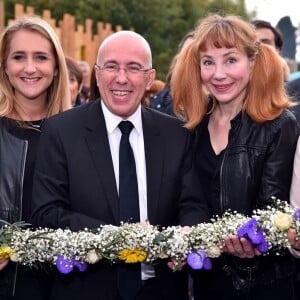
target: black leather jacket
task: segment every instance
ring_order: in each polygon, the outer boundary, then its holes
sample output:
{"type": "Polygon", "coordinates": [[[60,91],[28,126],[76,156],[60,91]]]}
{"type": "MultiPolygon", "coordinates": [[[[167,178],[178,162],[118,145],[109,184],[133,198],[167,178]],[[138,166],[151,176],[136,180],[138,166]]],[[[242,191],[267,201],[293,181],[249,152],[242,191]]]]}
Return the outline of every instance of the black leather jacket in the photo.
{"type": "MultiPolygon", "coordinates": [[[[22,198],[23,182],[25,166],[25,161],[28,142],[15,137],[8,133],[3,127],[2,119],[0,117],[0,220],[4,220],[11,223],[18,221],[21,221],[22,209],[22,198]]],[[[16,278],[17,268],[16,264],[10,264],[1,271],[0,272],[0,295],[8,296],[13,294],[16,278]]],[[[4,224],[0,224],[1,227],[4,224]]]]}
{"type": "MultiPolygon", "coordinates": [[[[200,189],[210,189],[211,200],[206,203],[209,218],[215,215],[221,215],[228,209],[247,215],[251,215],[253,209],[264,207],[272,202],[271,197],[274,196],[282,200],[289,201],[289,194],[293,165],[293,160],[298,137],[297,121],[290,111],[286,110],[279,117],[274,120],[259,124],[254,123],[248,115],[241,113],[231,121],[231,128],[227,147],[214,173],[211,186],[201,186],[200,189]]],[[[226,254],[213,261],[222,273],[225,268],[231,273],[233,283],[236,289],[243,290],[252,285],[261,284],[267,284],[277,279],[289,276],[294,272],[294,263],[290,254],[287,253],[281,257],[271,255],[258,257],[251,259],[240,259],[226,254]],[[251,274],[249,270],[254,270],[251,274]]],[[[197,145],[202,141],[210,116],[206,116],[197,129],[197,140],[195,150],[195,167],[201,167],[202,158],[197,155],[197,145]]]]}
{"type": "MultiPolygon", "coordinates": [[[[286,110],[275,120],[265,122],[264,124],[256,124],[245,114],[241,113],[231,121],[231,129],[229,135],[228,145],[218,166],[215,171],[211,188],[212,201],[209,204],[211,214],[222,214],[229,209],[245,214],[251,214],[252,210],[256,208],[261,208],[271,203],[271,197],[274,196],[285,201],[289,201],[289,194],[293,165],[293,160],[298,137],[298,129],[296,120],[290,111],[286,110]]],[[[209,117],[207,116],[201,123],[197,129],[197,141],[201,143],[202,136],[204,128],[207,128],[209,117]]],[[[196,168],[201,162],[201,157],[197,157],[197,144],[196,146],[196,168]]]]}
{"type": "Polygon", "coordinates": [[[22,193],[25,165],[25,161],[27,150],[27,141],[19,139],[10,134],[3,128],[1,118],[0,120],[0,190],[0,218],[11,223],[12,222],[21,221],[22,205],[22,193]]]}

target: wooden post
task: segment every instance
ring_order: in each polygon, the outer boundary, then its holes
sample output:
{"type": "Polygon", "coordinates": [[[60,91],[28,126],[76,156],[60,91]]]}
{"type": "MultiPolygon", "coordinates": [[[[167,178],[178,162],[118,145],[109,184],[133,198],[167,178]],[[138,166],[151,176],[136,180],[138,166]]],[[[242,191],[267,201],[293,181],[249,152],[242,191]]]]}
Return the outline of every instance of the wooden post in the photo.
{"type": "MultiPolygon", "coordinates": [[[[63,19],[56,22],[51,16],[51,11],[45,9],[42,13],[42,18],[52,26],[60,41],[65,54],[76,60],[84,60],[88,62],[92,68],[95,62],[99,46],[103,40],[114,32],[112,29],[112,24],[99,22],[97,24],[97,33],[93,35],[92,28],[92,19],[87,19],[84,25],[79,25],[75,29],[75,17],[67,13],[64,14],[63,19]]],[[[8,26],[15,20],[24,16],[29,16],[35,14],[33,6],[29,6],[24,9],[24,6],[20,4],[15,4],[15,13],[14,20],[8,20],[8,26]]],[[[4,0],[0,0],[0,34],[4,29],[5,25],[4,6],[4,0]]],[[[122,26],[117,26],[116,31],[122,30],[122,26]]]]}
{"type": "Polygon", "coordinates": [[[0,34],[4,31],[5,21],[4,6],[4,0],[0,0],[0,34]]]}

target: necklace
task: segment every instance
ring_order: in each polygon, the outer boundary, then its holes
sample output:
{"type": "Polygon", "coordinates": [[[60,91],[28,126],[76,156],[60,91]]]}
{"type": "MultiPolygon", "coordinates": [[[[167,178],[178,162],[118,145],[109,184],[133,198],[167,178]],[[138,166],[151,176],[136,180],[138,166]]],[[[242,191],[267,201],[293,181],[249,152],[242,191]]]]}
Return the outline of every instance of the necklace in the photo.
{"type": "MultiPolygon", "coordinates": [[[[44,118],[42,117],[43,118],[39,120],[29,121],[24,120],[21,116],[21,120],[30,128],[39,131],[41,131],[41,127],[45,119],[45,117],[46,113],[43,113],[44,118]]],[[[17,106],[22,113],[21,115],[15,107],[15,110],[18,116],[25,115],[25,116],[27,119],[31,119],[29,115],[20,104],[16,102],[16,108],[17,106]]]]}
{"type": "Polygon", "coordinates": [[[26,124],[31,128],[35,130],[41,131],[41,127],[44,121],[44,119],[40,119],[42,120],[32,121],[25,121],[26,124]]]}

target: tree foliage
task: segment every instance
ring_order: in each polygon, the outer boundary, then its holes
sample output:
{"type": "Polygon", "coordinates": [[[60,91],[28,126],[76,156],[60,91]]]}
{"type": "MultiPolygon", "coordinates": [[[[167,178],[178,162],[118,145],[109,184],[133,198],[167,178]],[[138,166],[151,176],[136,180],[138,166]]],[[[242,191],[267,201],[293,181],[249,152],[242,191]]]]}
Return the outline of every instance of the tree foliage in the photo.
{"type": "Polygon", "coordinates": [[[34,7],[36,14],[41,14],[44,9],[49,9],[53,18],[57,20],[62,20],[64,12],[75,16],[76,24],[84,24],[87,18],[92,19],[96,31],[97,21],[111,23],[113,27],[121,25],[123,29],[133,29],[144,36],[150,43],[153,53],[153,63],[158,72],[158,78],[164,80],[166,74],[171,60],[177,51],[178,44],[183,36],[188,32],[193,30],[199,19],[210,13],[232,14],[239,15],[246,19],[250,19],[254,13],[248,13],[246,10],[244,0],[75,0],[5,0],[5,15],[6,19],[12,19],[14,15],[14,4],[17,3],[24,5],[24,7],[30,6],[34,7]]]}

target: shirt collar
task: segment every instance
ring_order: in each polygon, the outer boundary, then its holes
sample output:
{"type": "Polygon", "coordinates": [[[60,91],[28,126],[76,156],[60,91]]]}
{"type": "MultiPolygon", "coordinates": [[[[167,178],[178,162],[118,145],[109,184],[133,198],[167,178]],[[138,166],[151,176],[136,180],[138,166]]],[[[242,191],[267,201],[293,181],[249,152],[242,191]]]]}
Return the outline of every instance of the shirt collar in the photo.
{"type": "MultiPolygon", "coordinates": [[[[124,120],[124,119],[117,115],[112,113],[107,107],[103,101],[104,100],[101,100],[101,104],[106,124],[107,130],[109,134],[113,132],[118,126],[119,123],[124,120]]],[[[142,134],[142,126],[141,109],[141,105],[139,105],[136,111],[128,118],[125,120],[131,121],[138,134],[142,134]]]]}

